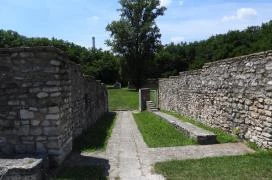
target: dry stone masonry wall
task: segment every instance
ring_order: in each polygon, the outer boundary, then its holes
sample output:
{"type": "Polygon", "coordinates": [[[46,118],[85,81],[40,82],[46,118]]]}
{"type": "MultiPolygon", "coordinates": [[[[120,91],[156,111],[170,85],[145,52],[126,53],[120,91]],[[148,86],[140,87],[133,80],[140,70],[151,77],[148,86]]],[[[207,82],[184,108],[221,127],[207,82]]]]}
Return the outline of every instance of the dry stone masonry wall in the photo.
{"type": "Polygon", "coordinates": [[[253,54],[206,64],[203,69],[187,72],[183,72],[178,76],[159,80],[159,105],[161,109],[178,112],[196,119],[211,126],[220,128],[228,132],[237,134],[242,138],[255,142],[262,147],[272,149],[272,51],[268,51],[260,53],[253,54]]]}
{"type": "Polygon", "coordinates": [[[107,100],[107,92],[105,86],[91,77],[83,77],[80,66],[70,61],[68,56],[58,49],[51,47],[38,47],[36,48],[22,48],[0,49],[0,154],[48,154],[50,158],[55,162],[60,163],[71,150],[73,137],[80,135],[85,129],[98,120],[103,113],[108,111],[107,100]]]}

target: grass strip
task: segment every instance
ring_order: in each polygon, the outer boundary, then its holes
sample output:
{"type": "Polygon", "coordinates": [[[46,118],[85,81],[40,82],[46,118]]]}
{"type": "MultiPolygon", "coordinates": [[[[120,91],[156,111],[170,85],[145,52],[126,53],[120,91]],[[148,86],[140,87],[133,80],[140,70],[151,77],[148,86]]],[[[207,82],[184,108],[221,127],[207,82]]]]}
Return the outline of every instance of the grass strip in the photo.
{"type": "Polygon", "coordinates": [[[271,166],[272,168],[272,152],[266,152],[262,151],[255,154],[252,154],[240,156],[221,157],[211,158],[207,158],[196,160],[174,161],[164,162],[155,164],[155,171],[165,176],[168,180],[187,179],[193,179],[200,180],[204,179],[208,180],[209,179],[224,180],[235,179],[239,180],[245,179],[249,180],[264,179],[271,179],[272,175],[271,166]]]}
{"type": "Polygon", "coordinates": [[[94,124],[89,128],[80,136],[75,139],[73,145],[73,151],[78,152],[92,152],[98,150],[105,150],[107,143],[112,131],[116,117],[116,113],[111,112],[113,113],[108,113],[106,114],[102,117],[94,124]]]}
{"type": "Polygon", "coordinates": [[[162,112],[166,113],[167,114],[175,116],[175,117],[184,122],[188,122],[203,129],[210,131],[216,134],[217,136],[217,141],[220,143],[233,143],[238,142],[238,137],[234,135],[229,134],[222,130],[218,128],[216,128],[210,127],[200,122],[193,119],[177,113],[175,112],[171,112],[162,110],[162,112]]]}
{"type": "Polygon", "coordinates": [[[144,140],[148,146],[153,148],[158,147],[184,146],[187,145],[197,144],[198,143],[194,140],[190,138],[180,131],[179,131],[173,126],[152,113],[148,112],[140,112],[142,113],[133,114],[136,121],[138,127],[142,135],[144,140]]]}
{"type": "Polygon", "coordinates": [[[109,107],[110,111],[121,110],[134,110],[138,109],[139,103],[138,96],[138,92],[135,90],[128,90],[127,88],[117,89],[108,88],[108,94],[109,100],[108,98],[109,103],[109,107]]]}

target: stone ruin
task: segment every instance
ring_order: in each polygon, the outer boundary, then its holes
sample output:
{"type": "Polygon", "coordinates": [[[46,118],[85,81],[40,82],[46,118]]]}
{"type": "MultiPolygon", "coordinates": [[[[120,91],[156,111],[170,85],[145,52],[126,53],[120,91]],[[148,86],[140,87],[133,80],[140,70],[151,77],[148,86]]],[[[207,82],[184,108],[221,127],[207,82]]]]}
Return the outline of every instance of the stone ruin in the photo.
{"type": "Polygon", "coordinates": [[[203,68],[198,70],[186,72],[182,72],[177,76],[159,80],[159,107],[164,110],[175,111],[195,119],[205,124],[222,129],[228,132],[236,134],[245,139],[254,142],[261,147],[265,148],[272,149],[272,51],[258,53],[224,60],[205,64],[203,68]]]}
{"type": "Polygon", "coordinates": [[[60,164],[71,151],[73,138],[79,135],[88,127],[97,121],[101,115],[108,111],[107,92],[106,87],[94,78],[82,75],[81,67],[70,60],[68,56],[60,50],[52,47],[37,47],[33,48],[10,48],[0,49],[0,149],[0,156],[10,156],[24,154],[48,156],[50,164],[60,164]]]}

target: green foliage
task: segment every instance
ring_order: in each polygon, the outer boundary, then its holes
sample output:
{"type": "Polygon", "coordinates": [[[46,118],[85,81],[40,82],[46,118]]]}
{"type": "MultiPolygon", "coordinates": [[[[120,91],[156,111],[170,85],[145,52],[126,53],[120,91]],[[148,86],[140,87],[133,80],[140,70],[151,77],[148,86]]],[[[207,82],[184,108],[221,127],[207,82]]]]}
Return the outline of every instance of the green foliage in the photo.
{"type": "Polygon", "coordinates": [[[148,146],[153,148],[156,147],[163,147],[178,146],[182,146],[195,144],[198,143],[194,140],[190,138],[170,124],[152,113],[148,112],[143,112],[141,113],[133,114],[139,129],[142,135],[144,140],[148,146]]]}
{"type": "Polygon", "coordinates": [[[98,150],[105,150],[107,143],[112,131],[114,125],[116,114],[117,113],[107,113],[99,120],[89,128],[80,136],[75,139],[73,143],[73,151],[80,152],[90,152],[98,150]]]}
{"type": "Polygon", "coordinates": [[[158,173],[163,174],[166,178],[170,180],[183,179],[215,179],[219,180],[240,179],[246,179],[250,180],[261,179],[271,179],[272,175],[271,167],[272,165],[272,152],[262,152],[260,153],[252,154],[241,156],[221,157],[211,158],[207,158],[196,160],[173,161],[158,163],[155,166],[155,171],[158,173]]]}
{"type": "Polygon", "coordinates": [[[175,112],[162,111],[170,115],[172,115],[185,122],[188,122],[203,129],[210,131],[216,134],[217,136],[217,141],[220,143],[234,143],[238,141],[238,137],[234,135],[229,134],[218,128],[216,128],[210,127],[200,122],[193,119],[177,113],[175,112]]]}
{"type": "Polygon", "coordinates": [[[171,75],[177,75],[178,72],[202,68],[205,63],[223,59],[228,58],[264,51],[272,49],[272,20],[271,22],[266,23],[261,26],[255,26],[249,27],[242,31],[230,31],[227,33],[213,36],[206,40],[200,41],[199,42],[172,44],[166,45],[160,49],[160,50],[156,55],[155,59],[153,62],[153,68],[151,72],[150,77],[167,77],[171,75]]]}
{"type": "Polygon", "coordinates": [[[162,16],[167,8],[163,7],[160,7],[160,0],[120,0],[121,9],[119,9],[121,18],[117,21],[114,21],[105,28],[111,33],[111,39],[107,41],[107,44],[112,47],[112,50],[122,56],[126,62],[127,67],[130,71],[127,71],[129,78],[135,85],[137,89],[141,87],[142,82],[146,76],[147,69],[150,64],[150,62],[153,58],[156,51],[160,44],[160,40],[161,35],[155,21],[158,16],[162,16]]]}
{"type": "Polygon", "coordinates": [[[19,47],[52,46],[57,47],[69,55],[71,60],[83,66],[84,74],[93,76],[105,83],[113,83],[117,80],[126,83],[130,79],[139,84],[146,77],[152,78],[165,77],[176,75],[182,71],[197,69],[201,68],[205,63],[232,57],[249,54],[262,51],[270,50],[272,46],[272,21],[265,23],[260,26],[253,26],[241,31],[230,31],[225,34],[221,34],[210,37],[209,39],[197,42],[173,44],[173,43],[164,46],[160,45],[160,35],[158,27],[156,25],[155,20],[158,16],[163,15],[165,8],[158,7],[159,0],[141,0],[139,1],[121,0],[121,20],[112,22],[106,29],[111,32],[111,39],[108,43],[116,54],[98,49],[88,49],[67,41],[54,38],[50,39],[46,38],[29,38],[21,35],[14,31],[8,30],[0,30],[0,48],[19,47]]]}
{"type": "Polygon", "coordinates": [[[108,88],[109,107],[109,108],[111,111],[118,110],[134,110],[138,109],[139,105],[139,102],[138,91],[134,90],[129,90],[126,88],[118,89],[108,88]]]}
{"type": "Polygon", "coordinates": [[[79,63],[83,66],[84,74],[93,76],[98,79],[105,83],[113,83],[117,80],[120,79],[119,74],[119,58],[111,53],[107,51],[103,51],[100,49],[88,49],[67,41],[59,40],[55,38],[50,39],[46,38],[28,38],[17,33],[17,32],[9,30],[10,31],[0,30],[0,48],[19,47],[27,47],[48,46],[52,46],[60,49],[66,53],[70,58],[73,62],[79,63]]]}
{"type": "Polygon", "coordinates": [[[247,144],[248,147],[258,152],[260,152],[264,150],[258,146],[255,142],[252,142],[248,141],[247,144]]]}
{"type": "Polygon", "coordinates": [[[108,83],[113,83],[118,80],[120,79],[119,74],[119,61],[118,57],[113,55],[113,54],[108,51],[105,51],[93,49],[90,52],[91,57],[83,62],[82,63],[83,68],[86,75],[87,74],[93,76],[105,83],[110,84],[108,83]]]}

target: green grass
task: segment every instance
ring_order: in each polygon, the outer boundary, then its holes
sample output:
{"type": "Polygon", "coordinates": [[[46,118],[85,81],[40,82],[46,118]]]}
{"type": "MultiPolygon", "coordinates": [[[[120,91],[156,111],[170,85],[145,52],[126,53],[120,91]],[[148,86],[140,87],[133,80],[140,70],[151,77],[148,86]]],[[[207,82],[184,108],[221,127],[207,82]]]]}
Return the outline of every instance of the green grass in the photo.
{"type": "Polygon", "coordinates": [[[107,178],[104,174],[104,170],[102,167],[92,166],[90,167],[62,167],[59,169],[57,174],[55,178],[53,179],[62,180],[101,180],[106,180],[107,178]]]}
{"type": "Polygon", "coordinates": [[[212,158],[208,158],[196,160],[174,161],[164,162],[155,164],[155,171],[165,176],[168,180],[187,179],[193,179],[200,180],[204,179],[207,180],[211,179],[222,180],[243,180],[272,179],[272,169],[271,171],[272,163],[272,152],[266,152],[262,151],[255,154],[246,155],[240,156],[222,157],[212,158]]]}
{"type": "Polygon", "coordinates": [[[155,90],[151,90],[150,93],[150,100],[153,101],[153,102],[156,106],[157,102],[157,91],[155,90]]]}
{"type": "Polygon", "coordinates": [[[216,134],[217,135],[217,139],[218,143],[231,143],[238,142],[238,137],[234,135],[229,134],[218,128],[216,128],[210,127],[198,121],[192,119],[183,115],[176,113],[177,112],[161,111],[170,115],[172,115],[181,120],[185,122],[188,122],[197,126],[201,128],[212,132],[216,134]]]}
{"type": "Polygon", "coordinates": [[[109,104],[109,108],[111,111],[118,110],[134,110],[138,109],[139,103],[138,96],[138,92],[135,90],[129,90],[126,88],[118,89],[114,89],[108,88],[109,104]]]}
{"type": "Polygon", "coordinates": [[[144,140],[148,146],[153,148],[156,147],[163,147],[180,146],[196,144],[196,141],[191,139],[187,136],[181,132],[179,131],[173,126],[161,119],[157,116],[149,112],[141,112],[143,113],[133,114],[139,129],[142,135],[144,140]]]}
{"type": "Polygon", "coordinates": [[[78,152],[92,152],[98,150],[105,150],[107,143],[108,140],[111,134],[114,124],[116,116],[116,113],[107,113],[102,117],[86,131],[80,136],[74,140],[73,145],[73,151],[78,152]]]}

